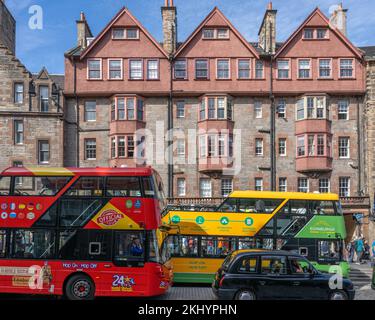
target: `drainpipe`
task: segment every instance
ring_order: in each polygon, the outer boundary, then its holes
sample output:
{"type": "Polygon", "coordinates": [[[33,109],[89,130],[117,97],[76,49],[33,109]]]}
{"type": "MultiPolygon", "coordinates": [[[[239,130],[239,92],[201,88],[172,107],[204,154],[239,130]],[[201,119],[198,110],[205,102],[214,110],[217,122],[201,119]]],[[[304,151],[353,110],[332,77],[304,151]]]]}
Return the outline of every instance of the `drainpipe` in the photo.
{"type": "Polygon", "coordinates": [[[173,55],[170,55],[169,59],[170,67],[170,87],[168,101],[168,197],[173,199],[174,193],[174,178],[173,155],[173,131],[172,133],[173,127],[173,73],[173,55]]]}
{"type": "Polygon", "coordinates": [[[73,56],[74,72],[74,94],[76,105],[76,113],[77,111],[76,118],[76,131],[77,129],[76,136],[76,167],[80,167],[80,163],[79,159],[80,149],[79,145],[80,141],[80,132],[79,123],[80,119],[79,100],[77,94],[77,69],[76,62],[73,56]]]}
{"type": "Polygon", "coordinates": [[[362,132],[360,116],[360,106],[359,97],[357,97],[357,138],[358,166],[358,178],[357,195],[360,196],[362,195],[362,151],[361,138],[362,132]]]}
{"type": "Polygon", "coordinates": [[[269,96],[271,101],[271,105],[270,128],[270,153],[271,171],[271,175],[270,179],[271,183],[271,191],[276,191],[276,155],[275,140],[276,132],[275,113],[276,115],[275,106],[275,102],[273,90],[273,57],[271,54],[270,59],[270,89],[269,96]]]}

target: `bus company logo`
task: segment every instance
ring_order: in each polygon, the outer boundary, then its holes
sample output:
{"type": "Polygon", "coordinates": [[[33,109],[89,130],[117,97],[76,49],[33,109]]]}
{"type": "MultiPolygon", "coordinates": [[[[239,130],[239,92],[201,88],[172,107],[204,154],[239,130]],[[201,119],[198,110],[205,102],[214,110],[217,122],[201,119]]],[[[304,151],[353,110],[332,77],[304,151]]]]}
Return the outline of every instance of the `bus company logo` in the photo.
{"type": "Polygon", "coordinates": [[[5,220],[6,219],[8,218],[8,213],[6,212],[2,212],[1,215],[1,219],[5,220]]]}
{"type": "Polygon", "coordinates": [[[120,220],[124,217],[122,213],[119,213],[114,210],[105,210],[97,219],[97,221],[101,224],[108,226],[112,226],[114,225],[120,220]]]}
{"type": "Polygon", "coordinates": [[[15,212],[11,212],[9,216],[11,218],[9,219],[13,219],[17,218],[17,214],[15,212]]]}

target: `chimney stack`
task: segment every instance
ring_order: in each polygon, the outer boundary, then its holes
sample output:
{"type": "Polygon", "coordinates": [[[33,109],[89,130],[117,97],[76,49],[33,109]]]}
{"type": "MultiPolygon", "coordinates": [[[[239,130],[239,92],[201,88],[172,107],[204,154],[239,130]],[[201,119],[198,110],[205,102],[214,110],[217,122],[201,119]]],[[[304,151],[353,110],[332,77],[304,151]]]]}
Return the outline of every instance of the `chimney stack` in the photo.
{"type": "Polygon", "coordinates": [[[341,2],[333,11],[330,18],[330,24],[334,27],[341,31],[346,37],[347,35],[347,9],[343,9],[343,6],[341,2]]]}
{"type": "Polygon", "coordinates": [[[258,34],[259,41],[259,45],[266,53],[270,54],[274,54],[276,50],[276,18],[277,10],[274,10],[273,7],[272,2],[269,2],[258,34]]]}
{"type": "Polygon", "coordinates": [[[80,15],[80,20],[78,20],[76,21],[77,25],[77,44],[83,48],[84,50],[87,46],[87,38],[91,37],[93,36],[91,32],[90,28],[87,22],[84,12],[81,12],[80,15]]]}
{"type": "Polygon", "coordinates": [[[175,53],[177,45],[177,10],[174,4],[174,0],[165,0],[164,5],[161,9],[163,26],[163,46],[169,55],[173,55],[175,53]]]}

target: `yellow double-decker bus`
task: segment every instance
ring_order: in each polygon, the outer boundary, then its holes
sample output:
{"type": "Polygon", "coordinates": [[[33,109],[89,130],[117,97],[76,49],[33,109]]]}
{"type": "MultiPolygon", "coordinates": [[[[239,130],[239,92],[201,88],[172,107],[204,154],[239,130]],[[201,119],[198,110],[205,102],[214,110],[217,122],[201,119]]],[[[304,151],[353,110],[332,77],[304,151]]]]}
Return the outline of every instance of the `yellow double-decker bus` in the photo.
{"type": "Polygon", "coordinates": [[[344,260],[343,256],[344,240],[346,236],[345,224],[338,195],[332,194],[249,191],[234,191],[219,207],[208,210],[196,211],[175,207],[171,210],[164,213],[162,224],[170,230],[163,240],[162,249],[164,257],[172,263],[175,282],[187,282],[200,283],[211,282],[215,273],[228,253],[233,250],[242,249],[257,249],[284,250],[293,251],[306,257],[320,270],[326,272],[337,272],[339,266],[344,276],[348,276],[349,266],[344,260]]]}

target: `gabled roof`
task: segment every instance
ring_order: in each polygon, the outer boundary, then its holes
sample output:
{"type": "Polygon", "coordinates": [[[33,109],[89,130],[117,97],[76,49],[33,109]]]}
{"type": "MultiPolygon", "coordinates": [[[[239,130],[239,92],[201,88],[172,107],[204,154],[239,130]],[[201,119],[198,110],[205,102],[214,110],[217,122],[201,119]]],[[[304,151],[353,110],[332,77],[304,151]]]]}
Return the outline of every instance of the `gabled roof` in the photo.
{"type": "Polygon", "coordinates": [[[153,37],[142,25],[130,12],[126,7],[123,7],[114,17],[92,42],[81,54],[81,59],[83,59],[96,45],[111,28],[123,15],[127,14],[134,22],[139,28],[161,52],[163,54],[168,58],[168,55],[163,48],[153,37]]]}
{"type": "Polygon", "coordinates": [[[285,42],[276,53],[275,58],[277,58],[280,54],[289,44],[298,34],[309,22],[314,16],[318,15],[325,21],[327,25],[336,35],[339,38],[349,47],[358,58],[362,58],[363,56],[360,50],[352,44],[349,40],[341,31],[334,27],[330,24],[329,20],[319,8],[317,7],[306,19],[300,26],[285,42]]]}
{"type": "Polygon", "coordinates": [[[46,67],[43,66],[43,67],[40,71],[37,76],[37,79],[47,79],[51,78],[49,76],[48,69],[47,71],[46,67]]]}
{"type": "Polygon", "coordinates": [[[178,49],[175,55],[176,56],[178,56],[184,49],[194,38],[214,15],[217,14],[223,19],[232,31],[241,41],[258,59],[259,55],[255,48],[248,42],[246,40],[240,33],[217,7],[214,7],[214,8],[208,15],[193,32],[188,38],[178,49]]]}

